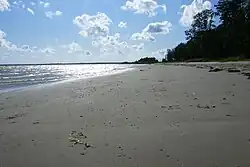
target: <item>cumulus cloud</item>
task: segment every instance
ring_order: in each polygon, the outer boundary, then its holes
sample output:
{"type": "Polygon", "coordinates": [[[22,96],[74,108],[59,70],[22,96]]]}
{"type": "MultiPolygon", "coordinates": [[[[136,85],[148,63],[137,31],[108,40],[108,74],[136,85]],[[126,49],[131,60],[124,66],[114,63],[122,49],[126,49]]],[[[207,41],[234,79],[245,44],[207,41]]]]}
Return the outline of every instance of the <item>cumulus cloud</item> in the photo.
{"type": "Polygon", "coordinates": [[[83,54],[87,56],[93,55],[92,54],[90,51],[86,50],[83,49],[80,44],[76,43],[77,42],[73,42],[71,43],[66,45],[62,45],[62,48],[68,49],[68,53],[71,54],[75,53],[78,54],[83,54]]]}
{"type": "Polygon", "coordinates": [[[13,1],[12,4],[14,5],[18,5],[18,2],[17,1],[13,1]]]}
{"type": "Polygon", "coordinates": [[[48,47],[49,48],[40,49],[40,52],[42,53],[49,54],[47,55],[55,54],[56,50],[52,48],[48,47]]]}
{"type": "Polygon", "coordinates": [[[167,52],[168,54],[168,49],[164,48],[165,49],[160,49],[154,52],[152,52],[152,55],[158,59],[161,59],[166,58],[167,52]]]}
{"type": "Polygon", "coordinates": [[[131,38],[129,39],[134,40],[155,41],[155,37],[152,35],[158,35],[160,34],[165,35],[169,33],[172,27],[172,25],[171,23],[167,21],[162,21],[164,22],[157,22],[148,24],[140,33],[136,33],[132,34],[131,38]]]}
{"type": "Polygon", "coordinates": [[[19,51],[28,52],[33,52],[32,47],[31,49],[29,45],[22,45],[20,49],[19,50],[19,51]]]}
{"type": "Polygon", "coordinates": [[[133,40],[148,41],[155,41],[155,37],[153,37],[150,33],[146,33],[142,32],[140,33],[136,33],[132,34],[131,38],[129,39],[133,40]]]}
{"type": "Polygon", "coordinates": [[[92,42],[92,45],[96,47],[100,47],[100,52],[103,54],[111,54],[109,53],[123,54],[123,53],[127,48],[128,50],[128,45],[126,41],[121,40],[120,35],[121,34],[117,33],[111,36],[108,35],[108,36],[98,38],[97,40],[92,42]]]}
{"type": "Polygon", "coordinates": [[[9,9],[9,4],[7,0],[0,0],[0,11],[2,12],[9,9]]]}
{"type": "Polygon", "coordinates": [[[144,43],[140,43],[140,44],[130,46],[137,51],[143,50],[144,48],[144,43]]]}
{"type": "MultiPolygon", "coordinates": [[[[44,8],[46,8],[50,7],[50,3],[46,2],[47,3],[43,2],[42,4],[44,5],[44,8]]],[[[40,3],[41,4],[41,0],[40,3]]]]}
{"type": "Polygon", "coordinates": [[[62,45],[62,47],[68,49],[68,53],[82,52],[83,50],[83,49],[78,43],[74,42],[70,43],[72,44],[64,45],[62,45]]]}
{"type": "Polygon", "coordinates": [[[192,26],[191,25],[193,21],[193,17],[197,14],[203,11],[204,10],[213,8],[212,7],[212,3],[209,1],[204,1],[203,3],[203,0],[193,0],[193,2],[189,5],[182,5],[181,8],[183,10],[181,19],[180,20],[180,24],[186,27],[192,26]]]}
{"type": "Polygon", "coordinates": [[[168,53],[168,49],[164,48],[165,49],[160,49],[155,52],[152,53],[154,54],[158,54],[156,55],[164,56],[168,53]]]}
{"type": "Polygon", "coordinates": [[[55,16],[61,16],[63,13],[60,11],[51,12],[53,11],[48,11],[46,12],[45,13],[46,17],[50,18],[51,19],[55,16]]]}
{"type": "Polygon", "coordinates": [[[8,50],[9,51],[16,52],[35,53],[39,53],[54,54],[55,52],[55,50],[51,48],[38,49],[38,47],[34,46],[32,47],[28,45],[26,45],[18,46],[14,44],[6,39],[7,34],[4,32],[0,30],[0,48],[3,48],[8,50]]]}
{"type": "Polygon", "coordinates": [[[85,37],[94,37],[107,36],[109,33],[109,26],[112,22],[112,20],[104,13],[98,13],[95,15],[90,15],[84,14],[80,16],[75,17],[75,18],[73,21],[74,24],[78,26],[81,30],[79,33],[81,35],[85,37]]]}
{"type": "Polygon", "coordinates": [[[146,28],[144,30],[143,28],[143,33],[159,34],[163,34],[164,35],[169,33],[172,27],[172,24],[171,23],[167,21],[162,21],[164,22],[157,22],[148,24],[146,28]]]}
{"type": "Polygon", "coordinates": [[[150,17],[157,15],[157,9],[161,9],[165,14],[166,12],[166,5],[158,5],[158,3],[154,0],[127,0],[125,4],[126,5],[121,6],[121,9],[124,10],[128,11],[132,11],[136,14],[144,14],[150,17]]]}
{"type": "Polygon", "coordinates": [[[34,15],[34,11],[32,9],[28,8],[27,7],[27,11],[33,15],[34,15]]]}
{"type": "Polygon", "coordinates": [[[31,5],[34,6],[37,4],[34,2],[30,2],[31,5]]]}
{"type": "Polygon", "coordinates": [[[0,47],[5,48],[9,50],[14,50],[12,49],[16,48],[16,45],[12,44],[11,42],[6,39],[7,34],[4,32],[0,30],[0,47]]]}
{"type": "Polygon", "coordinates": [[[127,23],[122,21],[118,24],[119,29],[120,28],[127,28],[127,23]]]}

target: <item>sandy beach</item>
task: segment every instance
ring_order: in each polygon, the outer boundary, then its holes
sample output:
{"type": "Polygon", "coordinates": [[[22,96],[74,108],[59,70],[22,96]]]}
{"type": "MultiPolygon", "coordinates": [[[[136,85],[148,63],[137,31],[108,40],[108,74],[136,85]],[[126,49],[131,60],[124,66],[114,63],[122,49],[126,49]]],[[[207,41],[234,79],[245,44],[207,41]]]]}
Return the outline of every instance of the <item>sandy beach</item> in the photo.
{"type": "Polygon", "coordinates": [[[183,66],[145,65],[134,70],[119,74],[46,86],[38,88],[32,88],[0,94],[0,167],[141,167],[250,167],[250,81],[246,76],[225,71],[215,72],[208,72],[208,68],[196,68],[183,66]]]}

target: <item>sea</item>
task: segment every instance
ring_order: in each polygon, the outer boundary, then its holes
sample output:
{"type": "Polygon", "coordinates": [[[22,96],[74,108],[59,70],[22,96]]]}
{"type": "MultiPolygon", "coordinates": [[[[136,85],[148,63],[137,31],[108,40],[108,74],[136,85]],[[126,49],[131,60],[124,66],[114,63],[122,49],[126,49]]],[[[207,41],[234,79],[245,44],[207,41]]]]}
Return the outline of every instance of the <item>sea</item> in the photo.
{"type": "Polygon", "coordinates": [[[32,86],[47,85],[45,84],[57,83],[65,81],[70,81],[79,79],[83,79],[102,76],[115,74],[124,72],[130,70],[134,69],[132,65],[126,64],[83,64],[81,65],[0,65],[0,92],[3,92],[17,90],[25,88],[32,86]]]}

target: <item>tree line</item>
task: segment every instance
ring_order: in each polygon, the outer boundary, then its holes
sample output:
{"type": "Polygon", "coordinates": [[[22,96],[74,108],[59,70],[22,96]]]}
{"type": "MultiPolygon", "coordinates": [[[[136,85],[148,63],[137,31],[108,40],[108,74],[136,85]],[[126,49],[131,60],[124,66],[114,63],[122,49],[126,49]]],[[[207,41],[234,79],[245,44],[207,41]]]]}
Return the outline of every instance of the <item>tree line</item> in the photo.
{"type": "Polygon", "coordinates": [[[172,62],[173,61],[196,61],[216,60],[233,58],[238,59],[246,59],[250,58],[250,0],[218,0],[218,2],[215,6],[216,11],[210,10],[205,10],[201,12],[194,16],[194,20],[189,30],[185,30],[185,34],[187,42],[185,43],[181,43],[173,49],[169,49],[166,55],[166,61],[172,62]]]}

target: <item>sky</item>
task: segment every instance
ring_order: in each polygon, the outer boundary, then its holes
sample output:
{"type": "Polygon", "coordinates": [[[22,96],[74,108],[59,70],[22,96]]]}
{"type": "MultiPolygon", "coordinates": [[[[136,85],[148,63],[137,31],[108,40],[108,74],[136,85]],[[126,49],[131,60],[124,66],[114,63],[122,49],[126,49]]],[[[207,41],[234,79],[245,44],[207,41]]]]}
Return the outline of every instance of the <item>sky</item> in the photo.
{"type": "Polygon", "coordinates": [[[13,63],[42,63],[65,62],[88,62],[123,61],[133,61],[145,56],[153,56],[159,59],[163,59],[168,49],[173,48],[181,42],[185,42],[185,38],[184,31],[189,28],[192,23],[194,15],[206,9],[211,9],[218,0],[0,0],[0,64],[13,63]]]}

